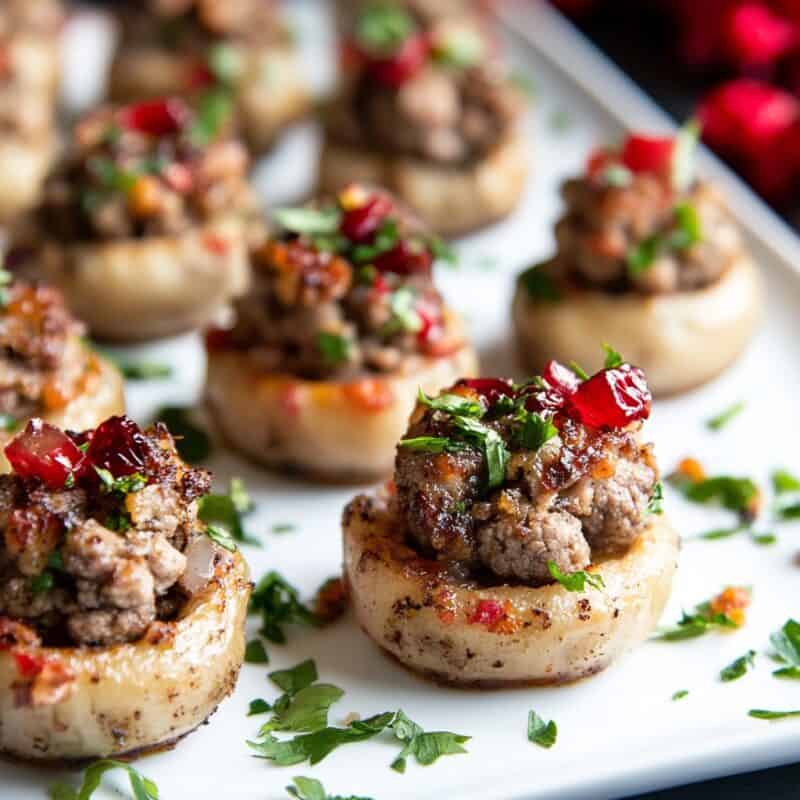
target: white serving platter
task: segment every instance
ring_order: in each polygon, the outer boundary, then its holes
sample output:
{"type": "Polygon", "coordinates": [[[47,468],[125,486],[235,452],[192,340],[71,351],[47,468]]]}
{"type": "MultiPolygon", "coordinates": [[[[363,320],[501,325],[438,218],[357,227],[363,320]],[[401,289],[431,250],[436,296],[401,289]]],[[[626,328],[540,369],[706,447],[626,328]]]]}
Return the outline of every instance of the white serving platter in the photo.
{"type": "MultiPolygon", "coordinates": [[[[800,683],[776,681],[766,652],[769,634],[798,610],[798,523],[771,527],[780,539],[773,547],[756,547],[746,536],[718,542],[686,542],[665,623],[730,583],[753,586],[753,605],[743,630],[672,644],[649,642],[599,676],[565,687],[484,692],[444,689],[416,678],[382,655],[348,616],[326,630],[292,629],[287,646],[270,646],[270,667],[245,665],[235,692],[204,727],[171,751],[142,760],[137,767],[160,786],[162,798],[280,800],[293,775],[315,776],[331,793],[364,795],[379,800],[526,800],[533,797],[570,800],[617,797],[714,776],[789,762],[800,758],[800,720],[770,723],[748,718],[748,708],[800,708],[800,683]],[[346,695],[331,711],[331,724],[341,724],[352,711],[365,716],[399,707],[428,730],[448,730],[471,735],[467,755],[445,757],[426,769],[410,763],[405,776],[388,769],[398,749],[387,737],[341,748],[316,767],[277,768],[251,756],[244,740],[255,735],[260,719],[245,716],[250,699],[278,695],[265,675],[310,657],[316,660],[321,679],[346,689],[346,695]],[[559,724],[558,743],[547,752],[526,741],[526,717],[530,708],[559,724]],[[718,670],[751,648],[759,652],[756,669],[735,683],[721,684],[718,670]],[[689,697],[674,703],[672,693],[689,689],[689,697]]],[[[553,223],[559,212],[558,183],[580,168],[591,145],[621,137],[624,126],[669,130],[669,120],[544,4],[511,0],[499,9],[511,30],[510,55],[517,68],[533,76],[538,91],[527,125],[535,169],[523,203],[511,219],[458,243],[462,267],[439,275],[446,296],[466,315],[488,374],[516,374],[509,325],[509,306],[515,272],[551,252],[553,223]]],[[[800,309],[799,246],[792,232],[723,167],[705,152],[699,166],[722,181],[765,274],[770,305],[762,330],[740,362],[715,382],[686,396],[657,403],[647,429],[665,473],[683,456],[697,456],[711,472],[751,476],[766,486],[770,469],[781,465],[799,471],[797,320],[800,309]],[[722,433],[709,433],[703,421],[741,398],[747,407],[722,433]]],[[[242,476],[258,504],[247,528],[263,541],[263,548],[244,548],[255,577],[277,568],[307,596],[340,568],[340,512],[356,489],[320,487],[263,472],[219,447],[210,464],[222,488],[231,476],[242,476]],[[271,534],[275,523],[294,523],[296,533],[271,534]]],[[[143,422],[163,403],[192,403],[200,396],[204,366],[199,337],[192,335],[126,351],[127,355],[166,361],[176,368],[173,380],[129,385],[129,408],[143,422]]],[[[312,178],[316,137],[309,127],[298,129],[257,171],[259,188],[272,203],[306,194],[312,178]]],[[[331,84],[330,33],[322,3],[298,2],[293,7],[299,34],[319,88],[331,84]]],[[[46,797],[46,787],[64,774],[0,764],[0,800],[46,797]]],[[[99,69],[88,66],[93,48],[107,41],[105,29],[90,18],[69,31],[69,74],[76,82],[99,69]]],[[[687,537],[731,521],[726,513],[690,506],[668,489],[666,507],[675,524],[687,537]]],[[[127,791],[123,776],[109,776],[105,785],[127,791]]],[[[69,96],[83,100],[91,95],[76,84],[69,96]]],[[[120,796],[104,789],[97,797],[120,796]]]]}

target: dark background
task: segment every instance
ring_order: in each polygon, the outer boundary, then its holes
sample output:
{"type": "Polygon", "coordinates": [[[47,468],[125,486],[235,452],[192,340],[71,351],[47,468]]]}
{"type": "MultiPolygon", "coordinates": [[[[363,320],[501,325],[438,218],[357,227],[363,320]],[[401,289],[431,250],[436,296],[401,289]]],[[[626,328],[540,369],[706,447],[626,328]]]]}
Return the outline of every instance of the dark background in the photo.
{"type": "MultiPolygon", "coordinates": [[[[643,2],[634,14],[620,14],[618,9],[609,8],[586,16],[577,22],[579,29],[640,84],[656,101],[680,122],[689,117],[702,94],[721,80],[722,73],[710,71],[699,74],[680,68],[676,63],[673,46],[673,30],[668,20],[654,10],[644,8],[643,2]]],[[[638,796],[636,800],[735,800],[800,800],[800,764],[746,774],[638,796]]]]}

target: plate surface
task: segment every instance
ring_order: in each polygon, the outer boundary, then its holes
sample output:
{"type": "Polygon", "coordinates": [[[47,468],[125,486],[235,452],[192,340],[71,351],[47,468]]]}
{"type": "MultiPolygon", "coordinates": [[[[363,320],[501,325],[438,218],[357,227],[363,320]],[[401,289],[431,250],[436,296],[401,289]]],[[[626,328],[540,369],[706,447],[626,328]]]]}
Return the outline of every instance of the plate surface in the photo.
{"type": "MultiPolygon", "coordinates": [[[[172,751],[145,759],[137,767],[158,783],[163,798],[279,800],[293,775],[314,775],[333,793],[365,795],[380,800],[522,800],[526,798],[605,798],[793,760],[800,756],[799,720],[773,724],[747,718],[748,708],[800,708],[800,684],[773,680],[766,650],[769,633],[798,611],[797,524],[774,526],[779,543],[759,549],[745,537],[710,543],[686,541],[666,622],[729,584],[752,585],[754,601],[744,629],[675,644],[648,643],[599,676],[563,688],[480,692],[443,689],[417,679],[380,654],[348,616],[324,631],[291,630],[288,646],[270,646],[271,666],[245,666],[235,693],[206,725],[172,751]],[[332,724],[340,724],[351,711],[364,716],[399,707],[428,730],[449,730],[472,736],[467,755],[446,757],[427,769],[410,763],[405,776],[388,769],[398,747],[385,738],[341,748],[316,767],[277,768],[251,757],[244,741],[254,735],[260,722],[245,715],[250,699],[277,696],[265,673],[314,657],[322,680],[340,685],[347,694],[331,711],[332,724]],[[558,743],[548,752],[526,742],[526,718],[530,708],[559,724],[558,743]],[[751,648],[759,652],[756,670],[736,683],[722,684],[718,670],[751,648]],[[684,701],[670,701],[680,688],[691,692],[684,701]]],[[[643,98],[624,86],[547,12],[522,5],[507,8],[518,32],[548,40],[560,60],[575,65],[575,80],[566,78],[547,58],[512,38],[511,55],[517,67],[535,79],[535,108],[526,122],[536,168],[523,203],[512,219],[458,243],[462,266],[439,274],[446,297],[466,315],[488,373],[516,374],[509,328],[509,307],[515,272],[552,251],[552,224],[559,212],[558,183],[580,168],[591,145],[621,136],[620,107],[628,124],[661,127],[667,123],[643,98]],[[591,98],[592,82],[604,81],[614,93],[605,99],[613,113],[591,98]]],[[[769,286],[769,312],[761,332],[741,361],[717,381],[689,395],[656,404],[645,434],[655,442],[662,470],[667,473],[682,456],[695,455],[711,472],[750,476],[766,486],[770,469],[781,465],[799,471],[797,409],[800,369],[796,343],[800,284],[781,256],[791,259],[794,241],[784,237],[767,210],[705,156],[702,168],[718,173],[735,194],[735,209],[778,246],[779,252],[752,241],[769,286]],[[741,398],[747,409],[719,434],[708,432],[703,421],[741,398]]],[[[211,464],[221,488],[233,476],[243,477],[258,506],[247,527],[263,541],[263,549],[245,548],[255,577],[277,568],[307,596],[340,568],[340,512],[356,489],[316,487],[265,473],[218,447],[211,464]],[[271,534],[273,524],[296,525],[292,533],[271,534]]],[[[186,337],[125,351],[175,365],[174,380],[129,385],[130,412],[144,422],[161,403],[193,403],[202,388],[204,363],[198,336],[186,337]]],[[[259,187],[270,200],[302,196],[311,178],[316,141],[311,129],[299,129],[258,170],[259,187]]],[[[295,7],[300,40],[311,55],[317,85],[329,84],[331,73],[320,53],[328,53],[329,33],[321,6],[306,2],[295,7]]],[[[41,797],[58,774],[0,764],[0,800],[41,797]]],[[[686,537],[732,522],[727,513],[691,507],[667,489],[667,510],[686,537]]],[[[99,33],[92,21],[70,33],[72,73],[99,33]]],[[[126,786],[117,775],[107,785],[126,786]]],[[[612,343],[624,353],[625,342],[612,343]]]]}

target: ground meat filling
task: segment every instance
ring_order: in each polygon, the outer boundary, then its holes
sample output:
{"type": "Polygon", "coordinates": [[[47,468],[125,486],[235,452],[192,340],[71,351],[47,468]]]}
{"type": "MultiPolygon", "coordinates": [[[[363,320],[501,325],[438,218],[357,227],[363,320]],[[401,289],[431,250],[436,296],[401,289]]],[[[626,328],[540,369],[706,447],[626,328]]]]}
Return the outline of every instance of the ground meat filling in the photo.
{"type": "Polygon", "coordinates": [[[658,472],[650,445],[640,445],[637,435],[642,422],[634,417],[625,427],[606,425],[593,429],[573,419],[568,405],[553,412],[537,407],[525,390],[514,401],[506,396],[497,404],[463,382],[450,391],[481,403],[480,427],[502,441],[506,456],[501,473],[489,484],[488,452],[482,452],[473,434],[463,435],[464,423],[456,413],[435,408],[419,408],[397,453],[394,502],[414,546],[427,556],[449,562],[479,579],[516,581],[536,586],[551,582],[550,562],[565,574],[584,569],[600,557],[624,554],[647,525],[648,507],[655,492],[658,472]],[[527,427],[549,418],[553,427],[546,441],[525,439],[527,427]]]}
{"type": "MultiPolygon", "coordinates": [[[[404,36],[387,46],[384,40],[371,40],[381,12],[373,8],[364,13],[372,18],[369,25],[355,22],[356,34],[351,44],[353,69],[346,73],[340,96],[328,111],[327,126],[331,138],[354,147],[424,159],[444,166],[463,167],[481,160],[503,142],[519,118],[523,105],[521,95],[509,82],[502,67],[491,54],[489,45],[480,28],[469,22],[443,20],[428,28],[418,24],[407,14],[404,24],[395,20],[392,24],[407,32],[404,36]]],[[[403,16],[403,12],[384,9],[383,13],[403,16]]]]}
{"type": "MultiPolygon", "coordinates": [[[[0,476],[0,617],[10,617],[33,627],[47,644],[107,645],[140,639],[154,620],[169,618],[187,598],[179,583],[186,569],[188,551],[193,542],[207,538],[197,518],[197,498],[209,491],[210,477],[204,470],[189,468],[178,457],[171,437],[162,425],[142,433],[130,421],[120,424],[121,418],[111,418],[93,433],[73,437],[75,442],[88,441],[91,456],[95,441],[117,435],[125,442],[127,463],[136,462],[137,471],[110,482],[89,473],[65,482],[72,488],[54,489],[40,478],[14,474],[0,476]]],[[[104,456],[109,464],[118,468],[121,462],[104,456]]]]}
{"type": "Polygon", "coordinates": [[[590,159],[585,176],[566,181],[562,188],[566,211],[556,226],[557,255],[543,268],[553,279],[613,292],[633,291],[648,295],[701,289],[716,282],[743,253],[743,242],[718,190],[699,179],[677,184],[673,174],[672,155],[676,146],[674,141],[630,135],[621,152],[598,151],[590,159]]]}
{"type": "Polygon", "coordinates": [[[53,288],[15,282],[2,289],[3,294],[0,309],[0,413],[11,418],[11,422],[63,407],[78,392],[89,365],[90,356],[80,339],[85,333],[83,325],[72,318],[65,306],[62,294],[53,288]]]}
{"type": "MultiPolygon", "coordinates": [[[[297,229],[263,245],[253,256],[254,277],[251,292],[236,303],[237,321],[234,328],[223,335],[225,346],[247,350],[254,362],[268,372],[283,372],[309,379],[345,380],[368,374],[379,374],[412,368],[420,357],[443,356],[457,349],[461,342],[448,330],[442,299],[432,280],[434,253],[440,245],[385,193],[354,185],[343,191],[336,203],[313,209],[291,209],[280,218],[297,229]],[[319,232],[308,234],[309,227],[316,225],[319,232]]],[[[209,337],[210,347],[216,337],[209,337]]]]}
{"type": "MultiPolygon", "coordinates": [[[[46,183],[38,222],[48,234],[66,242],[107,240],[177,235],[227,215],[251,212],[255,204],[247,181],[248,155],[239,141],[217,137],[219,120],[197,116],[179,99],[146,102],[117,109],[106,108],[87,116],[75,129],[71,155],[46,183]]],[[[224,242],[208,241],[210,250],[224,246],[224,242]]]]}

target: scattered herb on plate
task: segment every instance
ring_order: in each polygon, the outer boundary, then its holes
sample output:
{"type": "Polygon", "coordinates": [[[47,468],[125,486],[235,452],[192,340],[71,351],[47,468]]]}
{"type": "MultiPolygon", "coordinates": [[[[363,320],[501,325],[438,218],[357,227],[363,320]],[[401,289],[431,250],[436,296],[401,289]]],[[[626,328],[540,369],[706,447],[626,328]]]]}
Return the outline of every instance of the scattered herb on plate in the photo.
{"type": "Polygon", "coordinates": [[[249,704],[247,716],[253,716],[268,713],[272,710],[272,705],[262,698],[257,698],[249,702],[249,704]]]}
{"type": "Polygon", "coordinates": [[[113,361],[126,379],[134,381],[162,380],[172,377],[174,371],[171,365],[159,362],[143,361],[130,361],[114,358],[113,361]]]}
{"type": "Polygon", "coordinates": [[[689,694],[689,690],[679,690],[675,692],[671,697],[672,701],[677,701],[686,698],[689,694]]]}
{"type": "Polygon", "coordinates": [[[752,709],[748,711],[748,716],[758,719],[767,720],[777,720],[795,717],[800,717],[800,710],[790,710],[786,711],[780,710],[752,709]]]}
{"type": "Polygon", "coordinates": [[[198,517],[209,525],[214,525],[216,529],[224,529],[234,541],[261,547],[261,541],[247,534],[243,525],[243,516],[253,510],[254,506],[246,489],[241,479],[232,478],[228,494],[207,494],[199,500],[198,517]]]}
{"type": "Polygon", "coordinates": [[[731,682],[744,676],[748,670],[753,667],[756,654],[755,650],[751,650],[736,659],[720,671],[720,679],[724,682],[731,682]]]}
{"type": "Polygon", "coordinates": [[[692,613],[683,612],[681,618],[674,626],[657,631],[653,639],[672,642],[696,638],[714,630],[732,630],[741,627],[745,619],[744,613],[750,602],[750,591],[742,587],[728,587],[712,599],[697,605],[692,613]]]}
{"type": "Polygon", "coordinates": [[[346,797],[338,795],[328,795],[325,790],[322,783],[318,780],[306,777],[299,776],[292,779],[294,785],[287,786],[286,790],[290,796],[299,800],[372,800],[372,798],[350,795],[346,797]]]}
{"type": "Polygon", "coordinates": [[[286,642],[285,626],[292,624],[303,624],[311,626],[318,626],[320,622],[314,613],[299,600],[299,591],[275,571],[269,571],[257,584],[250,599],[249,614],[260,615],[262,623],[260,633],[271,642],[282,644],[286,642]]]}
{"type": "Polygon", "coordinates": [[[774,507],[774,512],[780,519],[789,520],[800,518],[800,479],[783,469],[772,472],[772,486],[777,498],[774,507]]]}
{"type": "Polygon", "coordinates": [[[779,630],[772,633],[770,637],[770,642],[776,659],[787,666],[785,666],[772,672],[775,677],[786,679],[800,679],[800,623],[790,618],[779,630]]]}
{"type": "Polygon", "coordinates": [[[713,431],[720,431],[745,409],[745,405],[744,401],[739,401],[706,421],[706,427],[713,431]]]}
{"type": "Polygon", "coordinates": [[[555,743],[557,738],[557,726],[555,721],[546,721],[533,710],[530,710],[528,716],[527,737],[529,741],[543,748],[548,749],[552,747],[555,743]]]}
{"type": "Polygon", "coordinates": [[[543,262],[532,266],[520,274],[518,280],[520,284],[525,290],[530,298],[534,300],[541,300],[555,303],[561,299],[561,293],[556,285],[545,269],[547,262],[543,262]]]}
{"type": "Polygon", "coordinates": [[[246,663],[257,664],[265,664],[269,663],[269,658],[263,643],[260,639],[255,639],[247,641],[244,659],[246,663]]]}
{"type": "Polygon", "coordinates": [[[159,800],[159,794],[158,789],[154,782],[145,777],[129,764],[114,759],[103,759],[88,766],[84,772],[82,786],[77,790],[64,783],[55,784],[50,790],[51,800],[89,800],[100,786],[104,774],[110,770],[119,769],[125,770],[128,775],[132,792],[136,800],[159,800]]]}
{"type": "Polygon", "coordinates": [[[276,523],[271,526],[271,532],[274,534],[282,534],[294,532],[297,530],[297,526],[292,523],[276,523]]]}

